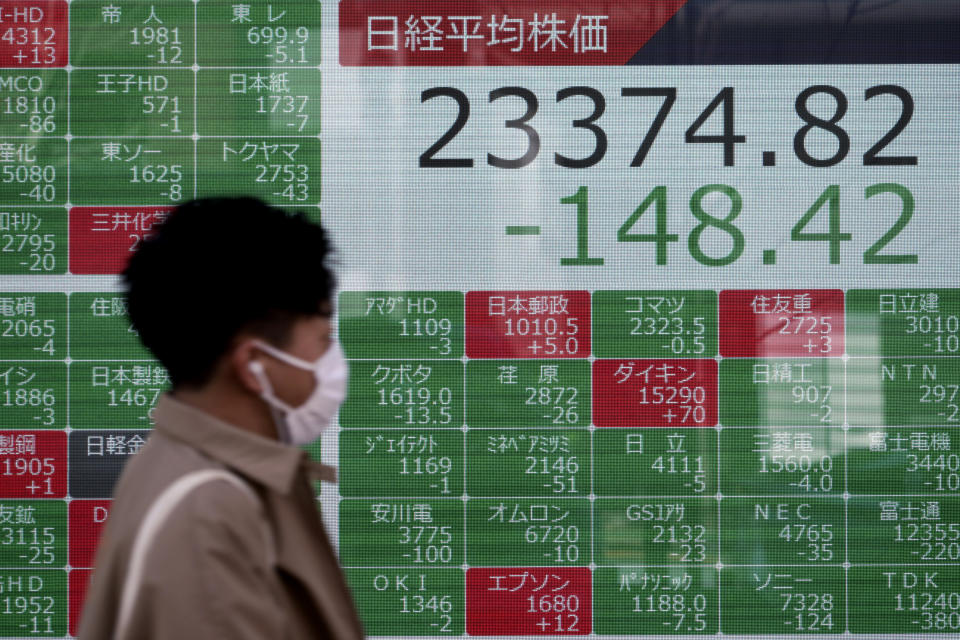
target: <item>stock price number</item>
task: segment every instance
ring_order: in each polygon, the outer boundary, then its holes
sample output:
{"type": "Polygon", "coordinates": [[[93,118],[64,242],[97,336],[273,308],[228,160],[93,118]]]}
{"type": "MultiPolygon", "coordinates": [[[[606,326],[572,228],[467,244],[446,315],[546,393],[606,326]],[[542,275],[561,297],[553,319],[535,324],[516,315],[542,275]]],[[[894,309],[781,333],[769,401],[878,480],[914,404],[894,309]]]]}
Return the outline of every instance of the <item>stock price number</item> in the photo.
{"type": "MultiPolygon", "coordinates": [[[[803,123],[793,134],[793,151],[799,161],[811,167],[831,167],[847,159],[851,145],[850,136],[841,124],[848,111],[849,99],[841,89],[829,85],[815,85],[802,90],[795,99],[795,113],[803,123]],[[808,138],[815,129],[835,139],[836,151],[831,155],[818,158],[808,146],[808,138]],[[811,112],[810,101],[816,96],[833,102],[833,113],[824,118],[811,112]]],[[[736,145],[746,143],[747,135],[735,133],[735,89],[724,86],[685,131],[684,142],[690,144],[717,144],[722,146],[724,167],[735,166],[736,145]],[[720,133],[702,133],[701,129],[716,115],[720,122],[720,133]]],[[[532,90],[518,86],[506,86],[489,91],[488,102],[492,103],[507,99],[519,100],[522,110],[518,117],[505,119],[504,126],[517,132],[518,139],[527,141],[525,151],[516,157],[505,158],[487,152],[486,163],[496,168],[517,169],[530,165],[539,155],[542,140],[534,122],[540,108],[540,100],[532,90]]],[[[575,169],[589,168],[602,161],[608,150],[608,135],[599,123],[607,108],[606,98],[599,90],[586,86],[572,86],[559,89],[555,95],[556,104],[572,98],[586,98],[588,108],[583,117],[572,120],[570,127],[588,132],[594,143],[593,151],[584,157],[570,157],[558,152],[554,153],[553,162],[558,166],[575,169]]],[[[883,96],[890,96],[899,107],[899,114],[893,126],[862,155],[863,166],[915,166],[918,162],[916,155],[891,155],[882,153],[908,126],[914,114],[914,100],[909,91],[899,85],[886,84],[868,87],[863,94],[865,102],[883,96]]],[[[421,104],[440,98],[452,100],[458,105],[454,124],[419,156],[419,168],[474,168],[474,157],[437,157],[468,124],[471,111],[470,98],[456,87],[431,87],[420,94],[421,104]]],[[[623,87],[619,95],[625,99],[660,99],[659,109],[637,149],[629,166],[641,168],[664,125],[678,97],[677,87],[623,87]]],[[[764,165],[769,166],[765,153],[764,165]]]]}
{"type": "MultiPolygon", "coordinates": [[[[689,196],[688,209],[698,223],[690,230],[686,243],[689,254],[696,262],[709,267],[719,267],[732,264],[745,254],[746,238],[736,221],[745,208],[743,198],[737,188],[724,184],[708,184],[697,189],[689,196]],[[727,254],[710,256],[704,249],[703,239],[708,232],[713,238],[726,235],[727,254]]],[[[650,243],[654,245],[655,265],[667,266],[669,245],[680,241],[679,234],[669,232],[668,207],[668,186],[661,185],[653,188],[617,230],[617,241],[625,243],[650,243]],[[633,229],[647,213],[652,211],[653,231],[638,232],[633,229]]],[[[841,231],[841,189],[839,185],[829,185],[790,228],[790,241],[826,243],[829,264],[840,264],[842,242],[854,240],[851,233],[841,231]],[[816,220],[826,218],[827,231],[808,231],[806,227],[816,220]]],[[[918,254],[880,253],[908,226],[916,207],[914,196],[905,186],[894,183],[878,183],[865,188],[863,195],[865,200],[884,195],[890,196],[900,206],[897,219],[863,254],[863,264],[918,264],[918,254]]],[[[561,204],[576,206],[576,256],[560,258],[563,266],[603,266],[604,260],[589,254],[589,195],[587,186],[580,186],[575,193],[560,199],[561,204]]],[[[775,252],[766,249],[763,253],[763,264],[775,264],[775,252]]],[[[880,198],[885,202],[890,198],[880,198]]]]}

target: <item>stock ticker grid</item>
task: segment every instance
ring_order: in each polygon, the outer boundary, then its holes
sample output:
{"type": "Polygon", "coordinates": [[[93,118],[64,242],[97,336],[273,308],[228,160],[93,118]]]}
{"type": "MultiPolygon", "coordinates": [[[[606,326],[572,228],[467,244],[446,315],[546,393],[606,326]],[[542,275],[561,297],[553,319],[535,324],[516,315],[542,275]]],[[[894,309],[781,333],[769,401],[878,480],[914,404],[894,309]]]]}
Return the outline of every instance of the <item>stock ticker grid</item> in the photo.
{"type": "Polygon", "coordinates": [[[338,248],[337,332],[350,365],[349,394],[335,425],[308,453],[339,468],[339,484],[318,488],[318,503],[371,636],[638,636],[655,637],[852,635],[906,638],[953,637],[960,631],[960,306],[957,209],[960,144],[960,2],[934,0],[636,0],[630,3],[437,1],[5,0],[0,3],[0,637],[72,637],[122,465],[149,440],[154,406],[170,380],[130,329],[118,276],[130,254],[175,205],[195,197],[246,193],[321,220],[338,248]]]}

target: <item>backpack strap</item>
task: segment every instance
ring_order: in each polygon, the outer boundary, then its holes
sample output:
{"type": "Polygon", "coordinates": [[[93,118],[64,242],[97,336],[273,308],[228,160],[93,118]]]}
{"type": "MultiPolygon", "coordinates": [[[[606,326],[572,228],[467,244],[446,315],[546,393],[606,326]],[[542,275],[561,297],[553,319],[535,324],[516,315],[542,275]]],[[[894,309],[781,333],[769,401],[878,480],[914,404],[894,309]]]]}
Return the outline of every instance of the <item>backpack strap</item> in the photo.
{"type": "MultiPolygon", "coordinates": [[[[127,636],[127,631],[143,578],[147,556],[161,528],[178,504],[195,489],[206,483],[219,480],[227,481],[235,486],[245,494],[260,508],[260,501],[250,486],[234,474],[222,469],[210,469],[189,473],[179,478],[162,491],[148,510],[140,525],[133,543],[122,591],[117,620],[113,636],[114,640],[121,640],[127,636]]],[[[272,562],[273,548],[272,535],[265,521],[264,528],[269,543],[268,560],[272,562]]]]}

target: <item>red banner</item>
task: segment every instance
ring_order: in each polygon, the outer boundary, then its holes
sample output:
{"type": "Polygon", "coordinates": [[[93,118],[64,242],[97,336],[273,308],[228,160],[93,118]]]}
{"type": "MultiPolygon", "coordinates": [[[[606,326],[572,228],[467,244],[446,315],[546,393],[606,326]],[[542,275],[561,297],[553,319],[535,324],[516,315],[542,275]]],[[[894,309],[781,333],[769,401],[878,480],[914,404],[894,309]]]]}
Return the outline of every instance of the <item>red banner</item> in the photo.
{"type": "Polygon", "coordinates": [[[67,490],[67,434],[62,431],[28,431],[13,430],[0,432],[0,466],[4,479],[0,489],[0,498],[65,498],[67,490]]]}
{"type": "Polygon", "coordinates": [[[67,66],[68,38],[68,3],[63,0],[5,0],[0,6],[0,67],[11,67],[29,69],[63,67],[67,66]]]}
{"type": "Polygon", "coordinates": [[[465,335],[466,355],[471,358],[584,358],[589,355],[591,342],[590,294],[586,291],[470,291],[465,296],[465,335]]]}
{"type": "Polygon", "coordinates": [[[664,25],[687,0],[636,0],[630,3],[517,1],[496,3],[473,1],[450,2],[433,0],[368,2],[363,0],[344,0],[339,4],[340,63],[345,66],[511,66],[624,65],[664,25]]]}
{"type": "Polygon", "coordinates": [[[779,290],[722,290],[719,295],[719,350],[722,357],[841,357],[844,353],[844,295],[842,290],[804,290],[783,289],[779,290]]]}
{"type": "Polygon", "coordinates": [[[69,574],[69,631],[71,635],[76,636],[79,628],[80,614],[82,610],[93,571],[92,569],[73,569],[69,574]]]}
{"type": "Polygon", "coordinates": [[[496,568],[469,568],[466,574],[466,630],[469,635],[511,636],[530,635],[590,635],[592,627],[592,590],[590,569],[586,567],[500,567],[496,568]]]}
{"type": "Polygon", "coordinates": [[[718,421],[718,362],[712,359],[603,359],[593,362],[593,422],[598,427],[714,427],[718,421]]]}
{"type": "Polygon", "coordinates": [[[89,275],[121,273],[142,240],[152,235],[152,228],[165,220],[172,207],[74,207],[69,214],[70,261],[70,273],[89,275]]]}
{"type": "Polygon", "coordinates": [[[93,568],[96,549],[108,516],[113,500],[74,500],[69,503],[69,561],[72,568],[93,568]]]}

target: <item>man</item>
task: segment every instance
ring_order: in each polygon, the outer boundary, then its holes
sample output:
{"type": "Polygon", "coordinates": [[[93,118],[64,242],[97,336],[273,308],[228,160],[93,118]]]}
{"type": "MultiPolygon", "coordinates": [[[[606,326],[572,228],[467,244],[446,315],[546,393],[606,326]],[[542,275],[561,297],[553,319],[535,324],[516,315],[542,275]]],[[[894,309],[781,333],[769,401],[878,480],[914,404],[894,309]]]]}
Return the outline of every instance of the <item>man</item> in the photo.
{"type": "Polygon", "coordinates": [[[333,277],[324,262],[330,251],[323,230],[303,217],[274,209],[253,198],[199,200],[181,205],[132,257],[124,274],[131,322],[145,344],[169,372],[173,390],[162,396],[155,410],[155,428],[146,446],[127,466],[118,483],[80,625],[79,638],[127,640],[362,638],[363,632],[335,556],[322,525],[310,482],[312,471],[332,480],[333,470],[313,462],[296,445],[315,440],[337,410],[346,388],[346,363],[330,332],[333,277]]]}

